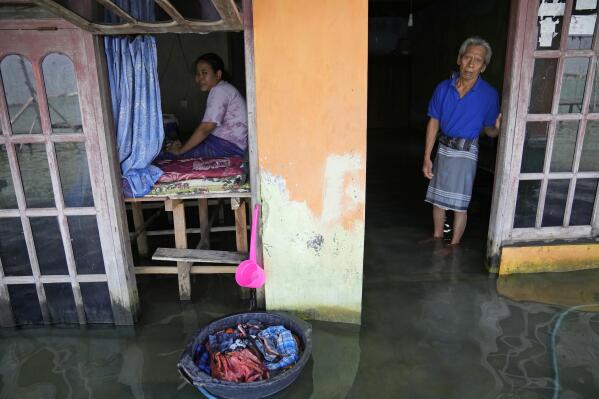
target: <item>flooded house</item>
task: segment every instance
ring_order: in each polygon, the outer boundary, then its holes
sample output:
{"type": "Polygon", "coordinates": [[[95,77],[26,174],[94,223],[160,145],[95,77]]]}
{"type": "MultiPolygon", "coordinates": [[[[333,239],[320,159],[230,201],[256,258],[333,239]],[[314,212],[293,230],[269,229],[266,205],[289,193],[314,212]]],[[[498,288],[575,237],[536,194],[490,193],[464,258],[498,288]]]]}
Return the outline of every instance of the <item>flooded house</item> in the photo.
{"type": "Polygon", "coordinates": [[[172,0],[135,1],[0,0],[0,323],[3,343],[1,397],[65,397],[72,392],[140,398],[151,389],[159,395],[193,396],[169,366],[186,335],[216,316],[251,309],[292,312],[313,322],[315,333],[314,361],[288,397],[480,397],[542,397],[552,390],[583,398],[599,393],[597,275],[599,267],[599,86],[596,0],[325,0],[172,0]],[[137,37],[153,37],[154,84],[161,111],[159,126],[136,135],[161,149],[164,136],[188,140],[205,112],[207,95],[194,85],[194,60],[203,53],[217,53],[247,105],[248,146],[234,180],[157,182],[143,195],[130,194],[123,185],[123,142],[118,134],[121,111],[115,103],[110,39],[122,37],[134,42],[137,37]],[[459,45],[469,36],[482,36],[493,46],[493,57],[482,77],[500,92],[501,127],[498,139],[481,137],[478,168],[464,241],[457,250],[431,238],[432,223],[421,169],[428,103],[437,83],[455,73],[459,45]],[[267,278],[262,289],[238,289],[232,276],[238,263],[247,258],[254,205],[261,204],[257,252],[267,278]],[[39,384],[27,365],[35,361],[62,371],[45,375],[39,384]],[[56,357],[61,350],[85,366],[56,357]],[[464,383],[460,371],[475,377],[476,384],[464,383]],[[115,384],[101,385],[102,375],[115,384]],[[571,325],[559,328],[567,315],[571,325]]]}

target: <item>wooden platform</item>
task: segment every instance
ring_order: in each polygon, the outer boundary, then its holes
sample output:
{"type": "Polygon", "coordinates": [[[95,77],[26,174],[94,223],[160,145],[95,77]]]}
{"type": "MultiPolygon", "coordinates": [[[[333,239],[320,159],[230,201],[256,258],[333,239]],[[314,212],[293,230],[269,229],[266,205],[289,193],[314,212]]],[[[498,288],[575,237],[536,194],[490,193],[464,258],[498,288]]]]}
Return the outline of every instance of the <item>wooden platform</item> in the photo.
{"type": "Polygon", "coordinates": [[[133,217],[135,231],[132,236],[136,241],[140,256],[145,257],[149,256],[147,237],[152,232],[147,229],[163,210],[159,210],[147,220],[144,220],[143,209],[143,204],[150,202],[163,202],[165,212],[172,212],[174,238],[176,248],[172,249],[164,248],[159,248],[152,258],[157,260],[176,261],[177,266],[146,266],[136,265],[135,270],[136,274],[177,274],[179,282],[179,292],[181,300],[189,300],[191,296],[190,274],[234,273],[238,263],[246,259],[248,250],[247,229],[247,205],[252,194],[248,192],[234,192],[230,193],[209,193],[197,195],[175,195],[159,197],[126,198],[125,202],[130,203],[133,217]],[[237,252],[215,251],[210,251],[210,234],[215,215],[210,219],[208,211],[208,199],[230,199],[231,208],[235,215],[235,225],[230,228],[220,228],[220,231],[235,230],[237,252]],[[191,231],[186,227],[185,208],[185,200],[197,200],[201,238],[196,250],[188,248],[187,234],[191,231]],[[218,266],[191,266],[195,262],[221,264],[218,266]],[[193,252],[198,250],[202,252],[193,252]]]}

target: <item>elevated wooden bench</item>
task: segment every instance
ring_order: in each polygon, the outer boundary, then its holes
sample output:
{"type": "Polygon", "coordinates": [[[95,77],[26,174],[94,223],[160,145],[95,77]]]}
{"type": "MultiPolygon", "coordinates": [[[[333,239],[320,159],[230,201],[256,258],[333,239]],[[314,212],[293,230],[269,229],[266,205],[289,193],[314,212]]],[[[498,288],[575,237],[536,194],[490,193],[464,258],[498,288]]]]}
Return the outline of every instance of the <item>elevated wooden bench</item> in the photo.
{"type": "Polygon", "coordinates": [[[252,194],[248,192],[232,192],[230,193],[210,193],[194,195],[174,195],[163,197],[125,198],[126,202],[131,203],[135,230],[135,238],[137,242],[140,255],[148,256],[147,231],[148,223],[144,222],[141,204],[147,202],[163,202],[165,210],[172,213],[176,249],[159,248],[151,258],[157,260],[177,261],[177,266],[135,266],[136,274],[178,274],[180,300],[187,300],[191,299],[191,287],[190,274],[234,273],[237,265],[247,258],[248,246],[246,212],[246,204],[252,194]],[[210,251],[210,233],[212,223],[208,215],[208,201],[212,198],[230,198],[235,217],[236,246],[237,252],[219,251],[210,251]],[[188,248],[184,200],[197,199],[200,222],[200,242],[196,250],[188,248]],[[193,262],[216,263],[225,263],[218,266],[192,266],[193,262]]]}

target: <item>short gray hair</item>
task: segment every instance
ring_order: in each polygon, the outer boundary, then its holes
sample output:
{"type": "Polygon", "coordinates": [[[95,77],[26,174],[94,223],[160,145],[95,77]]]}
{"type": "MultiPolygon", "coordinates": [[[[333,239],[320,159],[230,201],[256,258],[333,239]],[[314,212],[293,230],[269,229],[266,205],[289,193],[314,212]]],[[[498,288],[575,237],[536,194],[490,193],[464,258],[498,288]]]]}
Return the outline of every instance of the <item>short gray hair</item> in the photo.
{"type": "Polygon", "coordinates": [[[459,51],[458,58],[461,58],[466,51],[468,46],[475,45],[483,47],[486,51],[485,58],[485,65],[489,65],[492,55],[492,51],[491,47],[487,41],[479,37],[474,36],[468,38],[464,41],[460,47],[459,51]]]}

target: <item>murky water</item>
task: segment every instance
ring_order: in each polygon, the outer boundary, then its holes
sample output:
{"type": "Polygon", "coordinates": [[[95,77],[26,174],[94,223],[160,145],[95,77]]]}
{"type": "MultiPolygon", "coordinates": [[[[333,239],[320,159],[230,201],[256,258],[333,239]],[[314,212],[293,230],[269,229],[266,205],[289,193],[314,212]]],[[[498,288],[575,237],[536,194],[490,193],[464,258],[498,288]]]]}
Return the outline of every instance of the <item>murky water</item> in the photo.
{"type": "MultiPolygon", "coordinates": [[[[435,278],[412,275],[390,281],[371,280],[365,297],[363,326],[357,326],[313,321],[314,349],[312,359],[297,382],[277,397],[284,398],[354,398],[373,397],[396,398],[599,398],[599,313],[599,306],[567,312],[575,303],[593,300],[599,286],[599,273],[592,271],[560,275],[559,283],[549,275],[523,276],[496,281],[482,274],[464,273],[435,278]],[[564,284],[578,287],[577,293],[563,292],[564,284]],[[544,296],[533,298],[533,292],[543,292],[544,296]],[[556,324],[560,316],[564,316],[558,330],[556,324]]],[[[0,398],[189,398],[202,396],[178,376],[176,362],[187,337],[207,322],[226,313],[243,310],[245,304],[223,293],[235,291],[233,282],[227,277],[205,278],[194,283],[195,301],[186,305],[178,302],[175,278],[141,279],[142,319],[137,327],[129,328],[110,327],[5,329],[0,332],[0,398]]]]}

